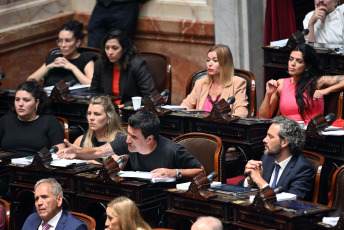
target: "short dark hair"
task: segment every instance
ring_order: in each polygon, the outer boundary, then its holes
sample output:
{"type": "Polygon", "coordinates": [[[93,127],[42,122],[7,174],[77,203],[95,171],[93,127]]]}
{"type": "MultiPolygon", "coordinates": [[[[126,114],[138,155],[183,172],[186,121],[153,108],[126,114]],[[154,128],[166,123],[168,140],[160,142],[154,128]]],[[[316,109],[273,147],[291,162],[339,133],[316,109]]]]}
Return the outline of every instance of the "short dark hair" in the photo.
{"type": "Polygon", "coordinates": [[[122,48],[122,56],[120,59],[121,68],[125,70],[130,64],[131,59],[138,54],[138,52],[133,46],[131,42],[129,37],[127,36],[125,32],[117,29],[115,29],[106,34],[103,38],[101,42],[101,53],[104,65],[111,66],[113,65],[109,60],[106,54],[105,49],[105,45],[108,40],[117,39],[120,44],[122,48]]]}
{"type": "Polygon", "coordinates": [[[37,109],[37,114],[41,114],[46,113],[48,112],[46,106],[49,102],[49,99],[41,83],[33,79],[22,83],[17,87],[16,92],[19,91],[25,91],[29,93],[33,96],[35,100],[39,99],[39,103],[37,109]]]}
{"type": "Polygon", "coordinates": [[[83,31],[83,24],[76,20],[72,20],[64,24],[60,27],[59,32],[63,31],[63,30],[72,32],[76,40],[83,40],[85,36],[82,31],[83,31]]]}
{"type": "Polygon", "coordinates": [[[146,138],[151,135],[153,135],[155,140],[159,140],[160,121],[157,115],[151,112],[147,111],[139,111],[130,117],[128,122],[130,126],[134,129],[140,129],[144,137],[146,138]]]}
{"type": "Polygon", "coordinates": [[[290,119],[283,116],[279,116],[272,119],[272,124],[276,124],[280,126],[280,129],[278,134],[280,139],[283,140],[287,140],[288,144],[289,151],[294,155],[301,153],[305,144],[306,137],[303,130],[301,128],[299,124],[295,121],[290,119]]]}

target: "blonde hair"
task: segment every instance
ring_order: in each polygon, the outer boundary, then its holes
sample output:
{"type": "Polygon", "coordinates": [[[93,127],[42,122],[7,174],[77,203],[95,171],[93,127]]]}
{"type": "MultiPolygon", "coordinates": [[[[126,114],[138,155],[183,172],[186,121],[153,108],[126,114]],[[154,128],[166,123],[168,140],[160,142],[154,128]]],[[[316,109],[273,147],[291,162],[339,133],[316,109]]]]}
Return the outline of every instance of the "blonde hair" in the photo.
{"type": "Polygon", "coordinates": [[[122,196],[116,198],[110,202],[107,206],[107,207],[111,208],[112,212],[117,218],[118,219],[121,230],[131,230],[140,228],[146,230],[151,230],[151,228],[143,219],[138,208],[134,202],[130,199],[126,197],[122,196]]]}
{"type": "MultiPolygon", "coordinates": [[[[219,44],[212,47],[208,50],[207,54],[214,51],[216,52],[218,61],[220,66],[220,80],[223,88],[228,87],[232,84],[234,73],[234,67],[232,54],[228,46],[226,45],[219,44]]],[[[211,84],[213,81],[213,76],[209,75],[209,73],[208,72],[206,84],[211,84]]]]}
{"type": "MultiPolygon", "coordinates": [[[[92,98],[91,99],[89,104],[96,105],[102,105],[106,114],[109,119],[108,128],[105,135],[107,136],[107,143],[113,141],[115,138],[117,131],[121,132],[125,134],[126,133],[124,129],[123,129],[119,120],[119,118],[116,112],[113,104],[109,96],[96,96],[92,98]]],[[[83,147],[94,147],[92,143],[92,141],[95,137],[95,135],[93,131],[89,128],[88,129],[87,134],[84,142],[83,147]]]]}

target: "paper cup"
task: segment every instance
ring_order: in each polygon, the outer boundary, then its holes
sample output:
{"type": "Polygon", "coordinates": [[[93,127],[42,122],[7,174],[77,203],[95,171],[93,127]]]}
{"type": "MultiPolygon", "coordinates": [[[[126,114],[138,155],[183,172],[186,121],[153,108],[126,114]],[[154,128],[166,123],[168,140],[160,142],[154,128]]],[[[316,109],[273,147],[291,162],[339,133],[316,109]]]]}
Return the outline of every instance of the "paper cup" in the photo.
{"type": "Polygon", "coordinates": [[[132,101],[134,110],[136,110],[140,108],[141,106],[141,100],[142,98],[138,96],[134,97],[132,97],[132,101]]]}

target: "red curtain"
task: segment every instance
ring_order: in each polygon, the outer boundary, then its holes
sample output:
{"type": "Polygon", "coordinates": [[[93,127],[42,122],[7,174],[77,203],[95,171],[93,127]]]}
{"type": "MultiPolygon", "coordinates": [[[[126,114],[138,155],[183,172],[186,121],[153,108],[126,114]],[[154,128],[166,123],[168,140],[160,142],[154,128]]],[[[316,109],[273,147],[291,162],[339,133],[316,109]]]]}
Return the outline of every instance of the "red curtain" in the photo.
{"type": "Polygon", "coordinates": [[[295,18],[292,0],[266,0],[265,26],[264,27],[264,45],[269,45],[271,41],[274,41],[288,38],[296,31],[296,27],[295,18]]]}

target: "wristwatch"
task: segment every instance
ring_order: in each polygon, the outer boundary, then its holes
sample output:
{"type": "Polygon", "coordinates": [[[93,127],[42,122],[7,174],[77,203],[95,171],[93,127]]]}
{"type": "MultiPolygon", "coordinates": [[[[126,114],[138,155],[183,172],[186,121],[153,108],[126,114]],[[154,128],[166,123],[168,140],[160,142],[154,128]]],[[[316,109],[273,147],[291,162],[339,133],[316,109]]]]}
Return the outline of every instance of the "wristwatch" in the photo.
{"type": "Polygon", "coordinates": [[[175,178],[179,179],[183,177],[182,176],[181,172],[177,169],[174,170],[177,172],[177,177],[175,178]]]}

